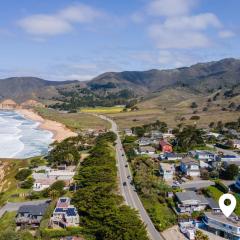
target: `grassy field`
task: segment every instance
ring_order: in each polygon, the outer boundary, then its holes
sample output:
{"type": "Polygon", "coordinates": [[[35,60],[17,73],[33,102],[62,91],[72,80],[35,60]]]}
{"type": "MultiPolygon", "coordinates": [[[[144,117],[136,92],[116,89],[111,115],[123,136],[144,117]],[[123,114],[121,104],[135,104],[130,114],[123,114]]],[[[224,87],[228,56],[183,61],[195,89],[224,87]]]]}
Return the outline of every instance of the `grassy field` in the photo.
{"type": "Polygon", "coordinates": [[[235,111],[223,111],[222,108],[228,106],[230,102],[234,101],[236,104],[240,104],[240,98],[236,97],[230,100],[222,97],[214,101],[209,102],[208,99],[212,99],[214,94],[206,95],[191,92],[185,89],[180,88],[178,89],[167,89],[159,93],[154,93],[152,96],[137,104],[139,110],[137,111],[122,112],[116,113],[108,113],[109,117],[110,116],[117,122],[121,129],[128,127],[131,127],[141,125],[158,120],[166,122],[170,127],[174,127],[180,123],[188,124],[192,125],[195,124],[200,127],[207,127],[210,122],[216,122],[220,120],[223,122],[228,122],[237,120],[239,117],[239,112],[235,111]],[[189,119],[194,115],[201,117],[198,121],[189,119]],[[197,108],[191,108],[192,101],[197,104],[197,108]],[[206,109],[203,111],[204,107],[206,109]]]}
{"type": "Polygon", "coordinates": [[[2,173],[4,176],[0,184],[1,191],[0,198],[0,206],[1,206],[7,201],[14,202],[23,201],[25,200],[25,196],[29,191],[30,190],[24,189],[22,189],[18,187],[18,182],[15,178],[16,173],[17,174],[18,170],[26,167],[30,165],[28,160],[7,160],[2,159],[1,161],[1,165],[2,173]]]}
{"type": "Polygon", "coordinates": [[[120,106],[115,106],[113,107],[103,107],[87,108],[83,108],[82,107],[81,112],[86,113],[95,113],[106,114],[119,113],[123,111],[124,107],[120,106]]]}
{"type": "Polygon", "coordinates": [[[110,124],[107,122],[97,117],[87,113],[65,113],[56,111],[51,109],[43,108],[37,108],[36,111],[44,118],[62,123],[67,127],[73,130],[74,131],[78,131],[89,128],[96,129],[106,128],[110,128],[110,124]]]}
{"type": "Polygon", "coordinates": [[[6,212],[2,217],[0,220],[0,233],[5,231],[9,229],[9,230],[11,229],[15,229],[16,226],[15,221],[16,212],[6,212]]]}

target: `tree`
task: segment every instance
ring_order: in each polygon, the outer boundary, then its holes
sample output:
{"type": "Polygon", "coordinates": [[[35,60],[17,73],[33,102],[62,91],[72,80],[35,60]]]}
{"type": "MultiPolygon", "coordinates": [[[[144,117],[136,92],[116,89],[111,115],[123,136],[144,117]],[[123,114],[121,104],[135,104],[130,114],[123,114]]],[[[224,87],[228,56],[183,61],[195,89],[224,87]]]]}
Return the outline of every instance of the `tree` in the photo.
{"type": "Polygon", "coordinates": [[[223,174],[223,175],[226,180],[233,180],[237,177],[239,173],[239,169],[237,165],[233,164],[230,164],[226,169],[223,174]]]}
{"type": "Polygon", "coordinates": [[[30,169],[24,169],[20,170],[15,176],[15,179],[22,181],[23,181],[32,174],[32,170],[30,169]]]}
{"type": "Polygon", "coordinates": [[[195,239],[198,240],[209,240],[209,237],[201,231],[200,230],[196,230],[195,239]]]}
{"type": "Polygon", "coordinates": [[[184,151],[188,151],[194,147],[200,146],[204,146],[205,144],[203,138],[203,132],[195,126],[186,126],[181,130],[183,131],[179,131],[176,135],[177,150],[184,151]]]}
{"type": "Polygon", "coordinates": [[[28,189],[32,188],[32,187],[34,183],[34,179],[31,177],[27,178],[24,182],[21,183],[21,188],[26,189],[28,189]]]}
{"type": "Polygon", "coordinates": [[[197,102],[192,102],[191,107],[192,108],[197,108],[199,106],[195,103],[197,102]]]}

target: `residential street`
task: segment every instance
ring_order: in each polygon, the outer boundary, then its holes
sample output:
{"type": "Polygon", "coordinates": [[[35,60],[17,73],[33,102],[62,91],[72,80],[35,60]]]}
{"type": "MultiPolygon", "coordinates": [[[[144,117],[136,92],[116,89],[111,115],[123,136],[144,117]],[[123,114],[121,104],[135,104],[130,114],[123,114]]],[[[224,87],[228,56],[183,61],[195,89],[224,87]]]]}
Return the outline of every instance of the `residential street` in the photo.
{"type": "Polygon", "coordinates": [[[35,201],[20,202],[16,203],[9,202],[5,204],[1,209],[0,207],[0,219],[3,216],[5,212],[9,212],[18,211],[18,210],[21,206],[30,205],[37,205],[43,203],[44,203],[48,200],[37,200],[35,201]]]}
{"type": "Polygon", "coordinates": [[[132,176],[122,145],[118,131],[117,124],[112,120],[104,116],[100,115],[101,116],[97,115],[101,118],[105,120],[110,122],[112,126],[111,130],[117,135],[117,142],[116,146],[117,158],[117,164],[119,172],[120,184],[121,192],[125,200],[127,205],[138,210],[141,218],[146,225],[149,236],[152,240],[162,240],[164,239],[154,226],[151,220],[141,202],[134,188],[135,187],[130,184],[132,177],[132,176]],[[125,187],[124,183],[126,183],[125,187]]]}

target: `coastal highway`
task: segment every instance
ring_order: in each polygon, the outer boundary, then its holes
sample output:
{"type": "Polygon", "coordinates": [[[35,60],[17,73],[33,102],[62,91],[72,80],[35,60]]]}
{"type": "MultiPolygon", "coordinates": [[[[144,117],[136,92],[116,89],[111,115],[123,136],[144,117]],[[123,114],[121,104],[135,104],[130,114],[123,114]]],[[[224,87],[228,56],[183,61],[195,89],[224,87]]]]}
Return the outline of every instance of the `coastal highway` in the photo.
{"type": "Polygon", "coordinates": [[[117,125],[113,120],[102,115],[95,115],[102,119],[107,121],[111,123],[112,128],[111,129],[117,136],[116,146],[117,160],[117,166],[119,171],[120,187],[121,193],[125,200],[126,204],[135,209],[138,211],[142,220],[145,224],[148,232],[149,238],[152,240],[162,240],[164,239],[156,229],[153,224],[150,218],[142,204],[142,203],[137,194],[133,185],[131,185],[132,176],[123,147],[121,141],[119,134],[117,125]]]}

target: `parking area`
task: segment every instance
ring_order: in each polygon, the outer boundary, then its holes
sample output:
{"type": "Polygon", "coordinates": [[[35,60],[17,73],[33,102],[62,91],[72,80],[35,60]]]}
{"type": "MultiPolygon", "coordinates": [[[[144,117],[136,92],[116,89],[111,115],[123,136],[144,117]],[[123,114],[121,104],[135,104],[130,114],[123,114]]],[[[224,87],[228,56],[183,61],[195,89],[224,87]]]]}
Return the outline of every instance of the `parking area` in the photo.
{"type": "Polygon", "coordinates": [[[178,226],[176,225],[168,229],[163,232],[162,231],[162,235],[163,235],[165,239],[178,240],[187,240],[187,239],[180,231],[178,226]]]}

